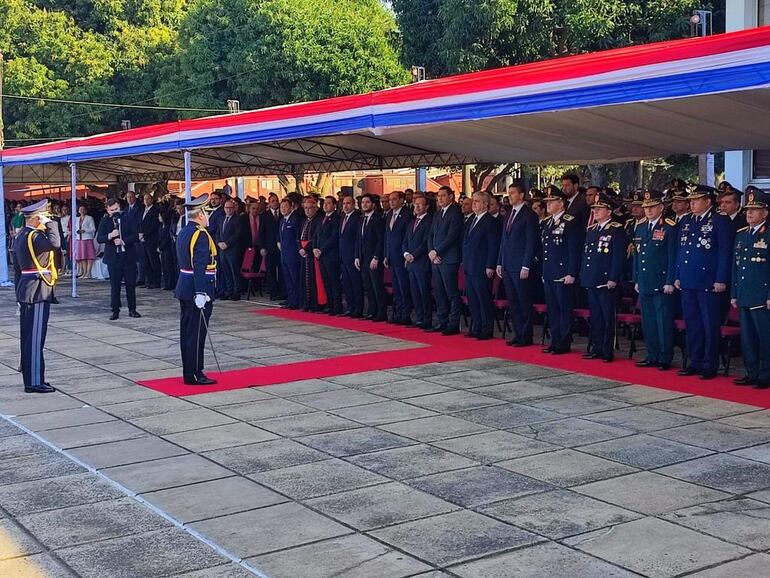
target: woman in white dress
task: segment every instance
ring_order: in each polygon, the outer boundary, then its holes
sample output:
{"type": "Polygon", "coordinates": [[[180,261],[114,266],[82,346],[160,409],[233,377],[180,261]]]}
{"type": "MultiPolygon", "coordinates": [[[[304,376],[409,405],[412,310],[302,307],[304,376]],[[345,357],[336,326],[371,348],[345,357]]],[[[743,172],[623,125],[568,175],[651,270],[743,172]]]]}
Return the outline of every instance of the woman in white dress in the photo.
{"type": "Polygon", "coordinates": [[[78,216],[75,221],[76,228],[75,229],[77,248],[76,254],[77,262],[77,276],[86,279],[92,278],[92,268],[96,255],[94,241],[96,230],[95,223],[92,217],[87,214],[86,206],[80,206],[78,210],[78,216]]]}

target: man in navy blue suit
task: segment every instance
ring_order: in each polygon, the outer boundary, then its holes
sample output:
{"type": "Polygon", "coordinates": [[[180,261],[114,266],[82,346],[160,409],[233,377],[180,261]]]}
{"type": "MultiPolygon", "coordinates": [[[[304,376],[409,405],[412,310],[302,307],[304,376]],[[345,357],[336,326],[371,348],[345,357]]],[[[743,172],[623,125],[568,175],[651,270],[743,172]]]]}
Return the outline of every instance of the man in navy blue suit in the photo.
{"type": "Polygon", "coordinates": [[[144,202],[145,206],[140,220],[139,237],[143,254],[143,268],[145,276],[146,288],[160,288],[161,274],[160,258],[158,251],[158,247],[160,236],[160,223],[158,210],[154,203],[154,197],[148,193],[144,195],[144,202]]]}
{"type": "MultiPolygon", "coordinates": [[[[413,200],[414,217],[407,226],[402,245],[403,256],[408,274],[412,304],[415,315],[415,326],[423,329],[432,327],[432,316],[430,287],[431,265],[428,256],[427,242],[432,223],[432,216],[428,214],[428,199],[422,195],[414,195],[413,200]]],[[[411,321],[406,319],[406,325],[411,321]]]]}
{"type": "Polygon", "coordinates": [[[316,234],[314,244],[313,253],[318,262],[320,271],[328,302],[327,312],[331,315],[337,315],[342,314],[342,288],[340,278],[340,213],[336,210],[337,200],[332,195],[324,198],[323,208],[324,216],[316,234]]]}
{"type": "Polygon", "coordinates": [[[261,215],[260,228],[260,252],[266,266],[266,279],[271,301],[284,298],[284,291],[282,287],[282,280],[280,260],[280,253],[278,247],[279,226],[281,218],[280,202],[276,193],[269,193],[267,210],[261,215]]]}
{"type": "Polygon", "coordinates": [[[234,200],[229,199],[224,203],[224,216],[214,236],[219,250],[220,263],[223,270],[219,278],[222,282],[218,289],[219,293],[218,298],[225,300],[240,300],[239,286],[241,230],[241,220],[236,214],[236,205],[234,200]]]}
{"type": "Polygon", "coordinates": [[[728,217],[717,213],[713,206],[716,195],[716,189],[703,185],[696,185],[689,194],[691,213],[682,218],[679,224],[679,249],[677,260],[675,288],[681,289],[683,315],[686,327],[688,366],[679,371],[680,376],[700,374],[701,379],[713,379],[716,375],[719,361],[718,357],[720,317],[720,297],[727,289],[730,279],[734,235],[733,226],[728,217]]]}
{"type": "Polygon", "coordinates": [[[493,335],[494,321],[493,298],[490,279],[494,278],[500,244],[500,229],[497,220],[488,212],[490,194],[486,192],[475,192],[472,197],[473,215],[466,224],[462,250],[462,257],[465,276],[465,287],[472,321],[468,336],[483,340],[491,339],[493,335]]]}
{"type": "Polygon", "coordinates": [[[432,263],[432,283],[437,310],[438,326],[429,328],[428,331],[440,331],[445,335],[454,335],[459,333],[459,324],[461,305],[458,276],[461,259],[463,235],[464,231],[462,210],[454,201],[454,192],[446,185],[439,189],[437,196],[438,208],[434,216],[431,231],[428,240],[429,258],[432,263]]]}
{"type": "Polygon", "coordinates": [[[520,347],[532,345],[533,339],[532,317],[533,313],[533,277],[531,273],[535,259],[539,252],[540,244],[539,234],[540,230],[538,217],[525,201],[526,190],[522,184],[514,183],[508,187],[508,196],[511,208],[502,230],[497,267],[497,275],[503,280],[506,297],[509,303],[509,314],[513,328],[513,337],[506,342],[510,345],[520,347]]]}
{"type": "Polygon", "coordinates": [[[361,272],[364,291],[367,301],[367,319],[375,321],[387,321],[387,314],[386,294],[384,286],[384,275],[383,260],[384,250],[385,220],[381,212],[376,210],[377,202],[373,195],[366,194],[361,197],[361,209],[362,213],[360,225],[358,228],[356,266],[361,272]]]}
{"type": "MultiPolygon", "coordinates": [[[[136,191],[130,190],[126,194],[126,206],[123,212],[123,218],[127,220],[133,220],[137,231],[140,229],[144,208],[142,203],[138,202],[136,191]]],[[[138,244],[135,252],[136,262],[136,279],[135,286],[145,285],[144,265],[143,261],[144,259],[142,247],[138,244]]]]}
{"type": "Polygon", "coordinates": [[[406,270],[402,247],[404,237],[412,217],[411,210],[404,206],[406,197],[402,191],[392,191],[389,196],[390,209],[385,216],[385,260],[384,264],[391,272],[393,291],[393,317],[392,322],[398,324],[411,324],[412,301],[408,274],[406,270]]]}
{"type": "Polygon", "coordinates": [[[118,320],[121,307],[121,283],[125,281],[127,303],[130,317],[141,317],[136,308],[136,292],[135,285],[136,263],[136,247],[138,243],[138,235],[137,222],[134,218],[126,218],[125,214],[121,214],[119,201],[113,198],[106,202],[107,216],[101,219],[96,237],[98,243],[104,244],[104,254],[103,261],[108,267],[110,277],[111,295],[110,306],[112,313],[110,320],[118,320]]]}
{"type": "Polygon", "coordinates": [[[346,305],[346,310],[344,314],[354,318],[361,318],[363,314],[364,303],[362,275],[355,265],[357,246],[357,238],[360,227],[360,216],[355,207],[355,198],[351,195],[343,196],[341,203],[342,207],[339,228],[339,245],[340,265],[343,289],[346,305]]]}
{"type": "Polygon", "coordinates": [[[299,253],[299,242],[302,226],[303,216],[299,208],[301,201],[301,195],[292,193],[281,201],[280,208],[282,216],[279,226],[279,245],[284,286],[287,298],[283,306],[289,309],[298,309],[300,305],[300,279],[301,259],[299,253]]]}

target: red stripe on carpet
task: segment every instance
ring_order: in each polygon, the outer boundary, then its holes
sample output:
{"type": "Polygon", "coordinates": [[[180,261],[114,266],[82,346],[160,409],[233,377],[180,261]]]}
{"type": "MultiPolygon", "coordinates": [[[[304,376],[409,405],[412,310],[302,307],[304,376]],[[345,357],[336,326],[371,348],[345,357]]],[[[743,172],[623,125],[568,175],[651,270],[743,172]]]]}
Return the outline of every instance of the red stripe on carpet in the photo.
{"type": "Polygon", "coordinates": [[[316,378],[322,378],[439,362],[455,361],[461,359],[469,359],[480,356],[474,352],[462,353],[451,347],[420,347],[393,351],[391,355],[380,353],[365,353],[279,365],[232,370],[220,373],[208,372],[209,377],[217,379],[219,383],[209,386],[190,386],[184,384],[181,377],[158,379],[139,382],[141,385],[171,396],[188,396],[256,386],[264,386],[316,378]]]}
{"type": "Polygon", "coordinates": [[[359,320],[283,309],[259,309],[255,313],[295,321],[378,334],[445,348],[453,348],[459,353],[467,355],[466,359],[482,357],[494,357],[556,369],[579,373],[605,379],[648,386],[672,391],[762,407],[770,409],[770,389],[758,390],[734,385],[731,377],[720,376],[708,381],[702,381],[696,376],[684,377],[676,375],[675,368],[663,373],[656,369],[637,368],[632,359],[618,358],[612,363],[604,363],[600,360],[584,360],[581,356],[583,351],[562,355],[553,355],[540,352],[540,347],[514,348],[507,346],[502,339],[479,341],[458,336],[447,337],[436,333],[427,333],[418,329],[359,320]]]}

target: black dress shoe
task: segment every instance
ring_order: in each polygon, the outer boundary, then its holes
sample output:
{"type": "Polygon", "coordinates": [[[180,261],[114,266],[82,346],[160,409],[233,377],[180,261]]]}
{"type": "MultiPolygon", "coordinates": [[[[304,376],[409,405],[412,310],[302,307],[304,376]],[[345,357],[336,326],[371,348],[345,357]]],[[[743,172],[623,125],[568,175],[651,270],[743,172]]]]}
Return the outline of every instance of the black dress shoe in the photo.
{"type": "Polygon", "coordinates": [[[717,373],[716,371],[705,371],[701,373],[700,378],[702,380],[708,380],[712,379],[716,377],[717,373]]]}
{"type": "Polygon", "coordinates": [[[212,385],[217,383],[217,380],[212,379],[207,376],[202,372],[201,372],[195,376],[196,379],[199,384],[204,385],[212,385]]]}
{"type": "Polygon", "coordinates": [[[737,378],[733,380],[733,383],[740,386],[744,386],[753,385],[755,384],[755,380],[752,379],[747,376],[745,376],[741,378],[737,378]]]}
{"type": "Polygon", "coordinates": [[[553,353],[554,349],[555,348],[548,346],[550,347],[543,348],[541,351],[544,353],[553,353]]]}
{"type": "Polygon", "coordinates": [[[770,381],[766,380],[759,380],[754,384],[752,385],[752,389],[765,389],[770,388],[770,381]]]}
{"type": "Polygon", "coordinates": [[[614,361],[614,356],[607,356],[609,357],[604,357],[602,358],[604,363],[610,363],[614,361]]]}
{"type": "Polygon", "coordinates": [[[592,352],[582,355],[582,359],[588,359],[586,360],[596,359],[600,357],[599,353],[592,352]]]}
{"type": "Polygon", "coordinates": [[[649,360],[643,360],[645,361],[640,361],[635,363],[636,368],[637,367],[656,367],[659,365],[658,364],[649,360]]]}
{"type": "Polygon", "coordinates": [[[661,363],[658,365],[658,369],[661,371],[666,371],[670,369],[671,368],[671,364],[669,363],[661,363]]]}
{"type": "Polygon", "coordinates": [[[141,318],[142,316],[135,310],[130,310],[129,313],[129,317],[134,318],[141,318]]]}
{"type": "Polygon", "coordinates": [[[113,311],[109,319],[110,320],[117,320],[119,317],[119,311],[113,311]]]}
{"type": "Polygon", "coordinates": [[[690,376],[699,374],[700,372],[699,370],[689,367],[688,367],[678,371],[677,374],[681,376],[690,376]]]}
{"type": "Polygon", "coordinates": [[[493,334],[489,333],[483,333],[478,336],[477,335],[477,339],[481,341],[490,340],[493,338],[493,334]]]}
{"type": "Polygon", "coordinates": [[[26,394],[27,393],[51,393],[57,390],[49,384],[45,383],[37,386],[25,386],[24,390],[26,394]]]}
{"type": "Polygon", "coordinates": [[[519,342],[519,341],[516,337],[506,340],[506,344],[510,346],[516,346],[519,342]]]}
{"type": "Polygon", "coordinates": [[[480,335],[473,332],[468,332],[464,334],[464,337],[469,338],[476,338],[480,335]]]}
{"type": "Polygon", "coordinates": [[[521,348],[522,347],[529,347],[535,344],[531,341],[526,340],[528,341],[520,341],[516,343],[513,344],[513,347],[521,348]]]}
{"type": "Polygon", "coordinates": [[[424,329],[427,332],[442,332],[446,329],[439,326],[429,326],[424,329]]]}
{"type": "Polygon", "coordinates": [[[550,354],[556,355],[560,355],[567,354],[571,352],[571,348],[566,348],[562,349],[553,349],[550,354]]]}
{"type": "Polygon", "coordinates": [[[350,318],[357,319],[361,319],[362,317],[362,315],[361,314],[353,313],[354,314],[350,314],[350,318]]]}
{"type": "Polygon", "coordinates": [[[449,336],[458,335],[459,333],[459,329],[451,328],[446,328],[440,333],[445,336],[449,336]]]}

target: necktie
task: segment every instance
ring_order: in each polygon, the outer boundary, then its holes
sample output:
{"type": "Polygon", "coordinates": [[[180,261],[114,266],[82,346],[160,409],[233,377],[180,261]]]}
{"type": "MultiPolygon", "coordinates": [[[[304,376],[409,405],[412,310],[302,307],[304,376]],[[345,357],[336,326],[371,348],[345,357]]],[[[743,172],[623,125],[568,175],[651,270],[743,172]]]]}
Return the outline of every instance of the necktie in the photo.
{"type": "Polygon", "coordinates": [[[412,231],[414,233],[419,225],[421,219],[417,218],[415,218],[412,231]]]}
{"type": "Polygon", "coordinates": [[[223,226],[223,229],[226,229],[230,217],[228,216],[226,216],[223,226]]]}
{"type": "Polygon", "coordinates": [[[362,236],[365,232],[366,228],[368,224],[369,216],[365,216],[362,226],[362,236]]]}
{"type": "Polygon", "coordinates": [[[651,221],[649,224],[648,231],[651,236],[654,226],[654,225],[651,221]]]}
{"type": "Polygon", "coordinates": [[[389,228],[392,229],[395,223],[397,216],[396,212],[394,211],[392,214],[390,221],[389,228]]]}
{"type": "Polygon", "coordinates": [[[511,215],[508,221],[506,229],[506,232],[510,232],[512,225],[513,222],[517,213],[517,209],[512,209],[511,215]]]}
{"type": "Polygon", "coordinates": [[[344,217],[343,222],[342,220],[341,232],[344,232],[347,222],[348,222],[349,214],[346,214],[344,217]]]}
{"type": "Polygon", "coordinates": [[[474,217],[469,230],[469,235],[478,222],[480,218],[478,217],[474,217]]]}

